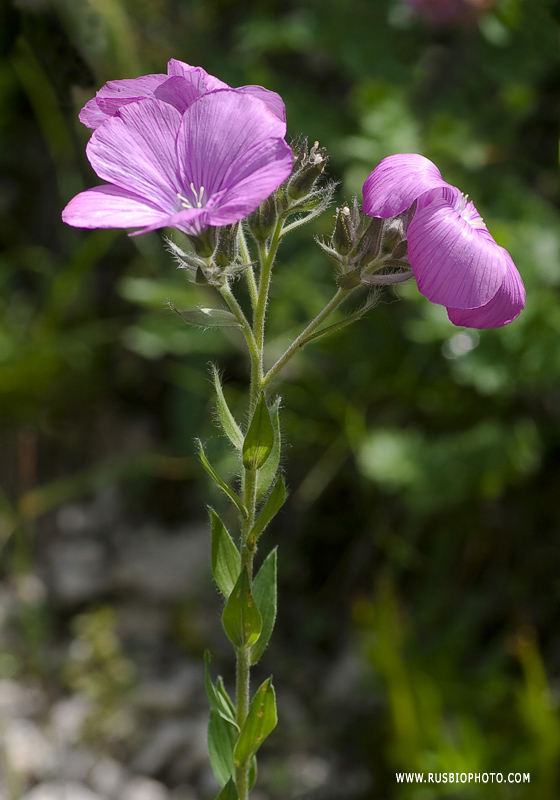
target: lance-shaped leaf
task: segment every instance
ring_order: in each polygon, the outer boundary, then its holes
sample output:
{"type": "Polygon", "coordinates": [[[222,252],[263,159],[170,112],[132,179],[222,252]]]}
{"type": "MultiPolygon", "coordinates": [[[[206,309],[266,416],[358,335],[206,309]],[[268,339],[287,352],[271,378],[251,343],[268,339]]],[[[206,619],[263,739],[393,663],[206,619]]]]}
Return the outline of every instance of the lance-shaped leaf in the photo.
{"type": "Polygon", "coordinates": [[[209,462],[205,454],[201,441],[197,439],[200,460],[204,468],[216,484],[229,498],[243,515],[244,517],[248,518],[248,513],[244,504],[231,488],[220,478],[209,462]]]}
{"type": "Polygon", "coordinates": [[[181,311],[171,304],[169,305],[181,316],[183,320],[189,324],[205,328],[218,328],[229,327],[240,328],[240,325],[233,313],[225,309],[221,309],[205,307],[199,307],[191,310],[181,311]]]}
{"type": "Polygon", "coordinates": [[[223,430],[227,437],[237,450],[241,451],[243,447],[244,437],[231,412],[226,402],[218,372],[215,366],[212,364],[213,379],[216,395],[216,405],[219,419],[223,430]]]}
{"type": "Polygon", "coordinates": [[[221,787],[225,786],[235,772],[235,767],[233,753],[237,737],[237,730],[217,712],[211,709],[209,720],[208,731],[208,747],[210,762],[215,776],[221,787]]]}
{"type": "Polygon", "coordinates": [[[251,649],[251,663],[256,664],[261,657],[270,639],[274,627],[277,610],[277,552],[276,547],[267,557],[261,566],[253,582],[253,594],[262,616],[262,628],[260,637],[251,649]]]}
{"type": "Polygon", "coordinates": [[[257,691],[251,703],[249,712],[234,750],[234,759],[236,767],[247,763],[255,754],[264,740],[272,731],[276,727],[277,721],[276,700],[271,678],[268,678],[257,691]]]}
{"type": "Polygon", "coordinates": [[[235,784],[231,778],[217,796],[216,800],[238,800],[238,795],[237,790],[235,784]]]}
{"type": "Polygon", "coordinates": [[[255,756],[253,756],[249,770],[249,791],[252,791],[256,783],[257,777],[258,775],[257,760],[255,756]]]}
{"type": "Polygon", "coordinates": [[[264,465],[259,471],[257,477],[257,500],[261,499],[269,489],[277,473],[280,460],[281,440],[279,418],[279,411],[280,399],[278,398],[274,403],[270,412],[270,416],[274,433],[274,443],[268,459],[264,465]]]}
{"type": "Polygon", "coordinates": [[[223,595],[227,600],[239,576],[241,566],[240,554],[227,529],[215,511],[210,507],[210,516],[212,543],[211,548],[211,556],[213,575],[223,595]]]}
{"type": "Polygon", "coordinates": [[[274,487],[266,501],[249,535],[248,541],[253,549],[259,537],[269,523],[284,504],[286,497],[286,488],[282,477],[279,477],[274,487]]]}
{"type": "Polygon", "coordinates": [[[204,655],[205,665],[205,687],[207,696],[210,703],[211,710],[219,714],[222,718],[236,729],[240,730],[235,718],[235,709],[223,684],[221,677],[218,678],[216,685],[212,683],[209,672],[210,655],[207,650],[204,655]]]}
{"type": "Polygon", "coordinates": [[[262,617],[258,607],[253,597],[249,576],[246,568],[243,568],[225,606],[222,617],[223,626],[227,636],[236,647],[254,644],[259,638],[262,627],[262,617]]]}
{"type": "Polygon", "coordinates": [[[269,457],[274,445],[274,431],[269,412],[265,401],[264,394],[261,394],[249,426],[243,445],[243,464],[246,469],[257,470],[263,466],[269,457]]]}

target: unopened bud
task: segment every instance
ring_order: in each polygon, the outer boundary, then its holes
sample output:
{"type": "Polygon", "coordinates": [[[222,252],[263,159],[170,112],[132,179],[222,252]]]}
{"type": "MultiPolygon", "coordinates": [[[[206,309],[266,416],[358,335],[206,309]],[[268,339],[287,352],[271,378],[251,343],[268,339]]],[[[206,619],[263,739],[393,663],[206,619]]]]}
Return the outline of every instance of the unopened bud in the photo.
{"type": "Polygon", "coordinates": [[[351,221],[351,213],[349,208],[346,204],[339,209],[337,209],[337,213],[334,231],[331,241],[332,248],[339,254],[343,256],[348,255],[351,251],[353,247],[354,232],[351,221]]]}
{"type": "Polygon", "coordinates": [[[259,206],[255,212],[249,216],[248,221],[249,229],[257,242],[264,243],[269,236],[274,232],[278,219],[276,197],[274,193],[259,206]]]}
{"type": "MultiPolygon", "coordinates": [[[[306,197],[312,190],[315,183],[320,176],[324,169],[327,161],[326,149],[319,147],[319,143],[316,141],[306,157],[303,157],[303,148],[301,147],[296,160],[293,173],[288,186],[288,195],[292,200],[296,200],[306,197]]],[[[305,142],[305,150],[308,145],[305,142]]]]}
{"type": "Polygon", "coordinates": [[[197,255],[203,258],[208,258],[212,256],[216,245],[217,236],[216,229],[212,227],[207,227],[197,236],[188,234],[188,238],[192,245],[197,255]]]}
{"type": "Polygon", "coordinates": [[[386,221],[383,230],[381,246],[382,253],[387,255],[393,253],[395,249],[402,241],[404,237],[404,228],[401,220],[397,218],[386,221]]]}
{"type": "Polygon", "coordinates": [[[235,262],[238,256],[239,252],[238,236],[239,222],[219,229],[218,239],[218,243],[214,253],[214,261],[217,266],[223,269],[226,269],[235,262]]]}
{"type": "Polygon", "coordinates": [[[392,254],[393,258],[397,260],[406,259],[408,252],[408,245],[407,240],[402,240],[395,248],[392,254]]]}
{"type": "Polygon", "coordinates": [[[369,265],[378,258],[380,251],[383,228],[383,219],[372,217],[374,218],[363,217],[364,223],[369,219],[369,221],[361,237],[358,255],[360,265],[365,266],[369,265]]]}

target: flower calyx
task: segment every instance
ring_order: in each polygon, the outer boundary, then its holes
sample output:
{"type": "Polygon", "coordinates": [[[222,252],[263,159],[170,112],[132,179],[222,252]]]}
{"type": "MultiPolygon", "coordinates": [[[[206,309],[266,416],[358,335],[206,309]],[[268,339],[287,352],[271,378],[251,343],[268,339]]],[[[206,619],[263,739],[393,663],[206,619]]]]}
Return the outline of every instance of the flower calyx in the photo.
{"type": "Polygon", "coordinates": [[[356,196],[351,204],[345,203],[336,210],[335,225],[330,239],[326,241],[317,239],[318,244],[335,262],[337,273],[337,283],[341,288],[350,289],[359,285],[390,284],[411,278],[410,265],[407,259],[406,231],[410,215],[406,212],[394,218],[385,220],[362,215],[356,196]]]}
{"type": "Polygon", "coordinates": [[[246,269],[249,265],[241,262],[239,243],[239,222],[218,228],[207,228],[198,236],[186,235],[187,245],[184,249],[167,237],[166,242],[167,248],[177,263],[178,267],[186,270],[188,279],[199,284],[208,284],[220,288],[228,278],[233,278],[246,269]]]}
{"type": "Polygon", "coordinates": [[[276,193],[270,196],[248,217],[247,222],[250,231],[257,243],[262,244],[272,235],[278,222],[278,207],[276,193]]]}
{"type": "Polygon", "coordinates": [[[327,163],[328,159],[326,148],[319,146],[319,142],[315,141],[312,147],[308,148],[307,138],[297,137],[291,144],[295,157],[293,171],[287,185],[287,196],[292,201],[298,201],[309,197],[316,187],[316,183],[321,176],[327,163]]]}

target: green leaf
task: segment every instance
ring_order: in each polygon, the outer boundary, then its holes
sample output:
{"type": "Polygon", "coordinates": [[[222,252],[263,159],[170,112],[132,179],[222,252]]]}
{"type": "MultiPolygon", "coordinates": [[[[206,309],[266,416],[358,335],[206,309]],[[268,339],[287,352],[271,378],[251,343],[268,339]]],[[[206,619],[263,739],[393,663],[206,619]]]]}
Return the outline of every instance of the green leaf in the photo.
{"type": "Polygon", "coordinates": [[[205,665],[205,687],[207,696],[210,703],[211,710],[219,714],[224,720],[232,725],[235,729],[240,730],[235,718],[235,710],[223,683],[221,677],[218,678],[216,687],[212,682],[209,673],[210,655],[207,650],[204,655],[205,665]]]}
{"type": "Polygon", "coordinates": [[[221,787],[225,786],[235,772],[233,753],[237,736],[236,730],[217,712],[211,709],[208,728],[208,746],[210,762],[215,776],[221,787]]]}
{"type": "Polygon", "coordinates": [[[250,793],[255,786],[258,774],[257,761],[256,757],[252,757],[249,773],[249,791],[250,793]]]}
{"type": "Polygon", "coordinates": [[[211,557],[213,574],[220,590],[227,600],[239,576],[241,565],[240,555],[238,550],[225,526],[215,511],[210,507],[210,516],[212,543],[211,548],[211,557]]]}
{"type": "Polygon", "coordinates": [[[216,403],[218,415],[222,428],[227,437],[237,450],[242,451],[244,439],[243,435],[232,414],[226,402],[218,372],[215,366],[212,364],[213,378],[216,395],[216,403]]]}
{"type": "Polygon", "coordinates": [[[257,477],[257,500],[261,499],[269,489],[277,473],[280,460],[281,440],[279,418],[279,411],[280,399],[278,398],[273,405],[271,412],[271,420],[274,432],[274,442],[271,453],[265,464],[259,471],[257,477]]]}
{"type": "Polygon", "coordinates": [[[243,568],[225,606],[222,617],[223,626],[227,636],[236,647],[254,644],[258,640],[262,626],[262,617],[252,594],[250,581],[247,569],[243,568]]]}
{"type": "Polygon", "coordinates": [[[201,307],[194,309],[185,311],[181,311],[171,304],[169,305],[181,316],[183,320],[189,324],[205,328],[213,328],[230,327],[239,328],[241,327],[234,314],[225,309],[221,309],[205,307],[201,307]]]}
{"type": "Polygon", "coordinates": [[[224,492],[243,515],[246,519],[248,516],[247,509],[241,500],[235,493],[218,475],[209,463],[204,452],[201,440],[197,439],[196,441],[199,449],[199,457],[204,468],[217,485],[224,492]]]}
{"type": "Polygon", "coordinates": [[[253,582],[253,592],[255,600],[262,616],[262,628],[260,637],[251,650],[251,663],[256,664],[261,657],[270,639],[274,627],[277,610],[277,552],[276,547],[267,557],[261,566],[253,582]]]}
{"type": "Polygon", "coordinates": [[[258,538],[266,527],[283,505],[286,499],[286,488],[282,477],[279,477],[274,487],[266,501],[248,537],[248,542],[251,548],[254,548],[258,538]]]}
{"type": "Polygon", "coordinates": [[[246,469],[257,470],[263,466],[269,457],[274,445],[274,430],[264,396],[264,394],[261,394],[249,426],[243,445],[243,464],[246,469]]]}
{"type": "Polygon", "coordinates": [[[234,750],[234,759],[236,767],[246,764],[256,753],[264,740],[272,731],[276,727],[277,721],[276,700],[271,678],[268,678],[257,691],[250,707],[249,712],[234,750]]]}
{"type": "Polygon", "coordinates": [[[217,796],[216,800],[238,800],[238,795],[237,790],[235,784],[231,778],[217,796]]]}

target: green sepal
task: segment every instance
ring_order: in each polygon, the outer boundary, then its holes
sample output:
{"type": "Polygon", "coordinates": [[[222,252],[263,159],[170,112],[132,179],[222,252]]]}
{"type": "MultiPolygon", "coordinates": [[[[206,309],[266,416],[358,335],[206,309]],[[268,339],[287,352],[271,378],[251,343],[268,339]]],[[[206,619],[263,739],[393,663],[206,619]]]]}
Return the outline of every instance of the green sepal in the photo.
{"type": "Polygon", "coordinates": [[[211,767],[220,786],[224,787],[235,773],[235,767],[233,754],[237,737],[237,732],[232,725],[228,722],[215,710],[211,710],[209,719],[208,732],[208,748],[211,767]]]}
{"type": "Polygon", "coordinates": [[[251,665],[257,664],[268,644],[275,624],[277,609],[277,549],[275,548],[267,557],[261,566],[253,582],[253,594],[262,617],[262,628],[260,637],[251,650],[251,665]]]}
{"type": "Polygon", "coordinates": [[[270,416],[274,433],[274,443],[268,459],[264,465],[259,471],[257,477],[257,500],[259,500],[266,494],[273,482],[278,470],[280,459],[281,443],[281,439],[279,417],[279,411],[280,399],[278,398],[272,406],[270,416]]]}
{"type": "Polygon", "coordinates": [[[216,800],[238,800],[238,795],[237,790],[235,784],[231,778],[222,789],[216,798],[216,800]]]}
{"type": "Polygon", "coordinates": [[[237,647],[241,646],[254,645],[260,636],[262,625],[262,617],[258,607],[253,597],[249,576],[246,568],[243,568],[225,606],[222,617],[222,621],[225,632],[232,643],[237,647]]]}
{"type": "Polygon", "coordinates": [[[220,478],[209,462],[205,454],[201,441],[198,439],[196,440],[199,450],[199,457],[204,468],[217,485],[228,497],[243,515],[246,519],[248,517],[248,513],[244,504],[231,488],[220,478]]]}
{"type": "Polygon", "coordinates": [[[287,495],[285,485],[282,477],[280,476],[260,512],[256,522],[250,532],[248,539],[248,543],[251,548],[254,548],[259,537],[269,523],[284,504],[287,495]]]}
{"type": "Polygon", "coordinates": [[[213,509],[209,507],[211,530],[211,558],[213,574],[219,588],[226,599],[229,597],[239,576],[241,565],[240,554],[228,531],[220,518],[213,509]]]}
{"type": "Polygon", "coordinates": [[[246,469],[257,470],[263,466],[269,457],[274,445],[274,429],[271,421],[264,394],[261,394],[254,412],[244,441],[242,450],[243,454],[243,464],[246,469]]]}
{"type": "Polygon", "coordinates": [[[202,307],[185,311],[181,311],[172,306],[175,311],[181,316],[183,320],[189,324],[205,328],[221,328],[226,327],[241,328],[240,324],[233,313],[225,309],[202,307]]]}
{"type": "Polygon", "coordinates": [[[247,763],[256,753],[264,740],[272,731],[276,727],[277,721],[276,700],[271,678],[268,678],[257,691],[251,703],[249,712],[234,750],[234,761],[236,766],[241,766],[247,763]]]}
{"type": "Polygon", "coordinates": [[[226,402],[218,372],[215,366],[212,364],[213,379],[216,395],[216,405],[219,419],[223,430],[230,441],[237,450],[241,451],[243,447],[244,437],[231,412],[226,402]]]}
{"type": "Polygon", "coordinates": [[[211,711],[215,712],[238,731],[240,730],[235,718],[235,709],[222,681],[221,677],[218,678],[216,685],[213,684],[209,674],[210,654],[206,650],[204,655],[205,667],[205,687],[207,696],[211,707],[211,711]]]}

